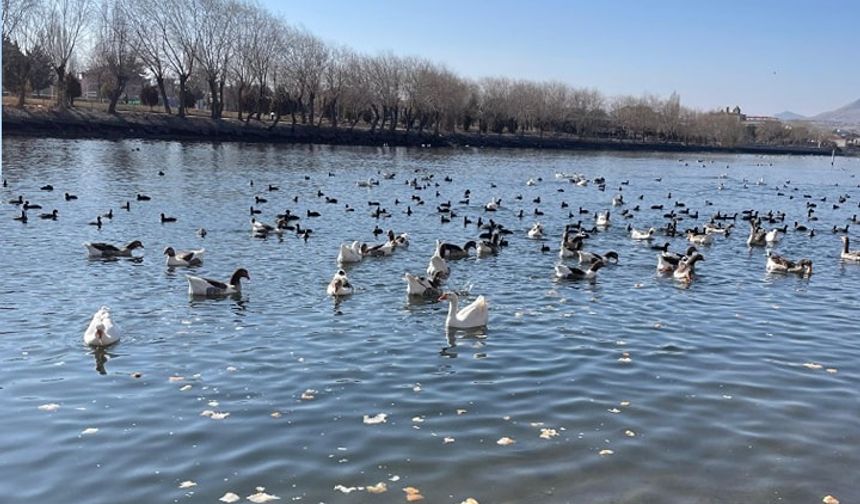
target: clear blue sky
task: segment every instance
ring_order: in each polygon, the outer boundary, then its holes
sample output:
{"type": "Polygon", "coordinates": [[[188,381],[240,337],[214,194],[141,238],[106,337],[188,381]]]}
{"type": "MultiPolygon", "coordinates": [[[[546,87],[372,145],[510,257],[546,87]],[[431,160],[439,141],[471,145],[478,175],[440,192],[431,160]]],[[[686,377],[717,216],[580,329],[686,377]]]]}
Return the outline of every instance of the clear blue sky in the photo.
{"type": "Polygon", "coordinates": [[[662,95],[677,91],[685,105],[705,109],[737,104],[750,114],[772,114],[787,110],[808,115],[830,110],[860,98],[860,0],[724,0],[714,1],[648,0],[636,1],[524,0],[434,0],[426,3],[412,0],[261,0],[263,5],[330,42],[344,44],[368,53],[390,50],[400,55],[420,55],[441,63],[467,77],[498,76],[560,80],[576,86],[595,87],[607,95],[652,93],[662,95]]]}

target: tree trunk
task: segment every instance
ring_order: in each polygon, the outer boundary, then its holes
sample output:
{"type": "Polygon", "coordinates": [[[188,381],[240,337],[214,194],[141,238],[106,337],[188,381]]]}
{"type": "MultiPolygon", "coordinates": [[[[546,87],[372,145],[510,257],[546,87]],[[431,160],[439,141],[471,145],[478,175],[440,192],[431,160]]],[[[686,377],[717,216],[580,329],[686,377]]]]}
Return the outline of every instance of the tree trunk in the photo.
{"type": "Polygon", "coordinates": [[[184,118],[186,115],[186,109],[185,105],[186,99],[186,86],[188,75],[182,74],[179,76],[180,84],[179,102],[178,111],[178,116],[184,118]]]}
{"type": "Polygon", "coordinates": [[[327,101],[326,97],[325,99],[324,97],[317,123],[317,128],[320,128],[321,126],[322,121],[326,113],[327,101]]]}
{"type": "Polygon", "coordinates": [[[240,81],[238,85],[237,102],[237,119],[241,122],[243,119],[242,111],[243,105],[243,93],[245,86],[244,81],[240,81]]]}
{"type": "Polygon", "coordinates": [[[224,103],[224,95],[225,81],[223,78],[219,80],[218,89],[219,102],[218,111],[218,117],[219,119],[223,117],[224,103]]]}
{"type": "Polygon", "coordinates": [[[66,111],[68,104],[66,98],[66,77],[65,64],[54,68],[57,75],[56,90],[57,94],[56,99],[56,104],[59,110],[66,111]]]}
{"type": "Polygon", "coordinates": [[[309,120],[311,125],[313,125],[315,116],[315,97],[316,99],[315,93],[311,92],[309,95],[309,120]]]}
{"type": "Polygon", "coordinates": [[[110,94],[109,98],[110,100],[108,110],[108,114],[116,114],[116,106],[119,99],[123,92],[126,85],[127,78],[117,78],[117,86],[110,94]]]}
{"type": "Polygon", "coordinates": [[[156,79],[158,88],[161,95],[163,105],[166,113],[169,115],[171,114],[171,109],[168,101],[164,79],[164,76],[161,74],[156,74],[156,79]]]}
{"type": "Polygon", "coordinates": [[[209,77],[207,81],[210,91],[210,117],[213,119],[219,119],[219,98],[218,93],[217,82],[214,77],[209,77]]]}
{"type": "Polygon", "coordinates": [[[25,107],[26,93],[27,88],[26,84],[22,86],[21,87],[18,94],[17,104],[16,107],[22,109],[25,107]]]}

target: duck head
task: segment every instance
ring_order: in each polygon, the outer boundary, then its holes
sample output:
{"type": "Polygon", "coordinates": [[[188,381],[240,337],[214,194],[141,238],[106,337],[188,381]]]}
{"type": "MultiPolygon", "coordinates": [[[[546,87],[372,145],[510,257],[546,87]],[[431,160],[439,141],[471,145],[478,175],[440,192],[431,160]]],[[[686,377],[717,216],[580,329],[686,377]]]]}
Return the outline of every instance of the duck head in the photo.
{"type": "Polygon", "coordinates": [[[171,248],[169,246],[164,249],[163,255],[165,255],[169,257],[174,257],[175,255],[175,251],[172,246],[171,248]]]}
{"type": "Polygon", "coordinates": [[[135,240],[131,242],[126,246],[126,249],[131,250],[133,250],[139,248],[144,248],[143,244],[139,240],[135,240]]]}

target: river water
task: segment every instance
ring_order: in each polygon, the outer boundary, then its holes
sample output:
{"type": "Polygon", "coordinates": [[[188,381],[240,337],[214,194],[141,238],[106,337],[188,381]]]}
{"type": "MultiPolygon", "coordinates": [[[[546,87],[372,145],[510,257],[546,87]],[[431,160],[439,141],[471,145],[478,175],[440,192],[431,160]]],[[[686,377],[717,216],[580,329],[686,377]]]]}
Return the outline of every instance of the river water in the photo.
{"type": "MultiPolygon", "coordinates": [[[[3,165],[0,307],[0,493],[15,502],[213,502],[230,492],[243,500],[260,492],[288,501],[339,503],[405,502],[404,487],[416,488],[427,502],[570,502],[661,503],[817,502],[830,493],[844,502],[860,502],[860,416],[858,300],[859,265],[839,261],[840,241],[830,228],[845,225],[858,210],[860,159],[797,157],[630,155],[520,151],[432,150],[4,138],[3,165]],[[810,257],[816,265],[811,279],[765,274],[765,249],[746,247],[746,223],[739,221],[737,232],[704,248],[696,279],[688,286],[655,274],[656,252],[628,237],[620,207],[612,209],[613,226],[589,239],[587,249],[619,251],[619,264],[603,268],[594,282],[559,282],[553,276],[561,230],[571,210],[590,225],[594,211],[607,209],[620,186],[628,206],[641,205],[630,221],[636,228],[660,227],[677,200],[698,213],[700,226],[714,211],[784,210],[789,229],[795,220],[819,230],[816,237],[790,230],[775,250],[789,258],[810,257]],[[402,273],[423,273],[437,238],[461,243],[476,236],[475,226],[463,227],[462,217],[492,217],[514,231],[500,256],[452,262],[448,287],[490,301],[490,321],[485,330],[445,335],[446,303],[408,301],[402,273]],[[347,270],[356,294],[337,303],[325,295],[340,242],[377,241],[370,231],[376,226],[410,234],[411,246],[385,258],[368,258],[347,270]],[[190,300],[183,270],[167,270],[161,250],[167,245],[183,249],[205,247],[205,262],[195,273],[224,280],[241,265],[252,277],[239,298],[190,300]],[[322,214],[302,222],[314,232],[309,240],[251,237],[248,207],[253,204],[267,223],[286,208],[303,216],[308,208],[322,214]],[[101,353],[81,343],[88,321],[101,305],[110,305],[123,341],[101,353]],[[137,260],[87,260],[83,241],[124,242],[142,240],[137,260]],[[20,194],[41,206],[26,225],[13,221],[19,207],[4,203],[20,194]],[[554,177],[559,171],[607,178],[606,192],[554,177]],[[536,206],[545,212],[546,242],[526,238],[536,206]],[[443,225],[435,205],[451,199],[458,217],[443,225]],[[393,217],[376,220],[367,201],[379,201],[393,217]],[[100,230],[86,224],[111,208],[114,215],[100,230]],[[482,206],[495,197],[503,199],[500,211],[488,215],[482,206]],[[428,189],[415,190],[405,181],[432,176],[428,189]],[[40,220],[39,212],[59,209],[58,221],[40,220]],[[818,221],[807,222],[808,202],[816,202],[818,221]],[[388,491],[373,494],[364,487],[383,482],[388,491]],[[381,183],[364,189],[355,183],[373,177],[381,183]],[[179,221],[161,225],[162,211],[179,221]],[[153,197],[148,203],[134,200],[137,192],[153,197]],[[383,412],[385,423],[364,423],[383,412]],[[457,204],[470,188],[470,205],[457,204]],[[339,200],[327,205],[317,191],[339,200]],[[80,197],[65,202],[64,191],[80,197]],[[840,195],[851,197],[833,209],[840,195]]],[[[668,240],[675,251],[687,248],[681,237],[668,240]]]]}

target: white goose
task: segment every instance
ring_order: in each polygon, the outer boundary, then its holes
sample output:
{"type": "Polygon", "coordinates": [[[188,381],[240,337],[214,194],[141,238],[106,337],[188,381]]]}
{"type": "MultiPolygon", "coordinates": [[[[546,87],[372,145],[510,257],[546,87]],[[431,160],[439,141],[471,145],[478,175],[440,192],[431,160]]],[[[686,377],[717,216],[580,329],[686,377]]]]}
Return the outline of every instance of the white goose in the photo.
{"type": "Polygon", "coordinates": [[[631,226],[629,229],[631,238],[634,240],[645,241],[653,239],[653,236],[656,230],[653,226],[646,231],[637,230],[631,226]]]}
{"type": "Polygon", "coordinates": [[[527,233],[529,238],[538,239],[543,237],[543,226],[537,221],[527,233]]]}
{"type": "Polygon", "coordinates": [[[123,247],[118,247],[111,244],[99,242],[87,242],[82,245],[87,249],[89,258],[101,258],[124,257],[132,257],[132,251],[138,248],[144,248],[142,243],[138,240],[135,240],[123,247]]]}
{"type": "Polygon", "coordinates": [[[694,244],[699,245],[710,245],[713,241],[712,235],[705,233],[698,233],[690,230],[687,234],[688,241],[694,244]]]}
{"type": "Polygon", "coordinates": [[[501,199],[495,199],[485,205],[485,210],[488,211],[496,211],[500,208],[501,199]]]}
{"type": "Polygon", "coordinates": [[[120,338],[120,333],[118,328],[112,321],[108,307],[102,306],[94,315],[89,325],[84,334],[83,339],[86,345],[98,347],[105,347],[116,343],[120,338]]]}
{"type": "Polygon", "coordinates": [[[849,250],[849,236],[842,236],[841,238],[843,242],[843,249],[840,255],[841,259],[848,261],[860,262],[860,250],[854,251],[849,250]]]}
{"type": "Polygon", "coordinates": [[[604,212],[598,212],[596,216],[596,226],[601,227],[608,227],[610,224],[610,211],[604,212]]]}
{"type": "Polygon", "coordinates": [[[353,294],[354,290],[347,277],[346,273],[342,270],[338,270],[328,285],[326,291],[327,295],[334,297],[347,296],[353,294]]]}
{"type": "Polygon", "coordinates": [[[361,261],[363,257],[362,250],[362,246],[360,242],[354,241],[351,245],[341,244],[337,258],[337,263],[341,264],[362,262],[361,261]]]}
{"type": "Polygon", "coordinates": [[[433,278],[439,275],[443,278],[448,277],[450,270],[446,260],[442,258],[439,252],[439,248],[438,247],[430,260],[426,271],[427,277],[433,278]]]}
{"type": "Polygon", "coordinates": [[[765,237],[765,242],[768,244],[772,244],[776,243],[780,240],[781,236],[780,234],[781,230],[779,229],[773,229],[766,232],[765,237]]]}
{"type": "Polygon", "coordinates": [[[448,292],[439,297],[440,301],[449,300],[449,309],[446,321],[446,327],[451,328],[473,328],[486,326],[488,322],[489,312],[488,304],[484,296],[479,296],[475,301],[463,308],[459,309],[459,298],[456,293],[448,292]]]}
{"type": "Polygon", "coordinates": [[[203,256],[205,249],[190,250],[186,251],[184,250],[176,251],[171,247],[166,247],[163,254],[167,256],[166,263],[167,267],[181,267],[200,266],[203,262],[203,256]]]}
{"type": "Polygon", "coordinates": [[[250,280],[247,270],[243,268],[239,268],[233,274],[228,282],[226,283],[211,279],[188,275],[186,276],[189,286],[189,296],[200,296],[215,297],[236,294],[241,292],[241,279],[245,279],[250,280]]]}
{"type": "Polygon", "coordinates": [[[418,296],[435,297],[441,295],[441,278],[438,274],[432,277],[418,277],[406,272],[403,278],[407,285],[407,295],[412,296],[418,296]]]}
{"type": "Polygon", "coordinates": [[[594,261],[586,271],[579,268],[571,268],[562,264],[555,265],[555,274],[557,279],[572,280],[588,279],[590,280],[596,278],[597,271],[603,267],[606,263],[603,261],[594,261]]]}

